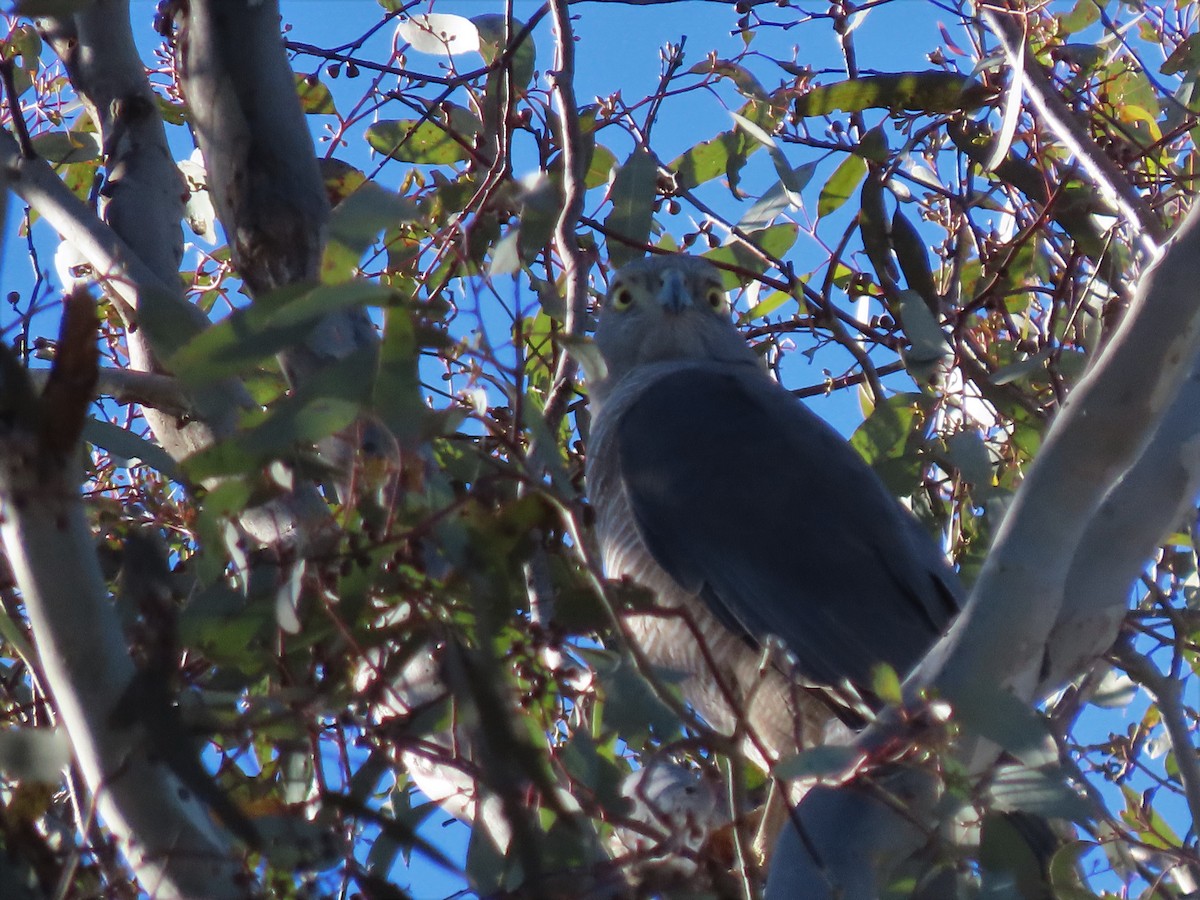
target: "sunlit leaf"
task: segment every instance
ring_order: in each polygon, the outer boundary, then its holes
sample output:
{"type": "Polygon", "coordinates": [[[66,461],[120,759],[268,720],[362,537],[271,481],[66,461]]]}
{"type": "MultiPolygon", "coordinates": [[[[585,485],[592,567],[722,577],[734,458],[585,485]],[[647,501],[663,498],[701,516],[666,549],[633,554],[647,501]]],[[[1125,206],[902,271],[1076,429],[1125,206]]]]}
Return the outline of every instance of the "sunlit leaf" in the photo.
{"type": "Polygon", "coordinates": [[[449,128],[433,121],[407,120],[382,120],[374,123],[367,127],[365,134],[368,143],[375,150],[397,160],[423,164],[447,164],[461,161],[471,158],[470,141],[460,136],[451,134],[449,128]]]}
{"type": "Polygon", "coordinates": [[[409,16],[400,20],[395,29],[399,39],[410,44],[413,50],[428,54],[453,56],[480,51],[480,35],[474,23],[469,19],[456,15],[440,13],[430,13],[409,16]]]}
{"type": "Polygon", "coordinates": [[[796,100],[794,109],[798,116],[821,116],[835,111],[858,112],[870,108],[882,108],[897,112],[905,110],[939,114],[975,109],[984,104],[992,94],[991,90],[973,78],[955,73],[936,70],[860,77],[851,80],[814,88],[796,100]]]}
{"type": "Polygon", "coordinates": [[[296,90],[301,102],[301,107],[306,115],[336,115],[336,109],[332,95],[326,85],[316,75],[302,75],[295,73],[296,90]]]}
{"type": "Polygon", "coordinates": [[[768,100],[768,94],[761,84],[747,68],[729,60],[711,58],[693,66],[688,70],[694,74],[716,74],[731,80],[742,94],[756,100],[768,100]]]}
{"type": "Polygon", "coordinates": [[[818,199],[817,212],[818,217],[824,217],[840,208],[853,194],[867,173],[867,163],[863,158],[851,153],[837,167],[823,186],[818,199]]]}

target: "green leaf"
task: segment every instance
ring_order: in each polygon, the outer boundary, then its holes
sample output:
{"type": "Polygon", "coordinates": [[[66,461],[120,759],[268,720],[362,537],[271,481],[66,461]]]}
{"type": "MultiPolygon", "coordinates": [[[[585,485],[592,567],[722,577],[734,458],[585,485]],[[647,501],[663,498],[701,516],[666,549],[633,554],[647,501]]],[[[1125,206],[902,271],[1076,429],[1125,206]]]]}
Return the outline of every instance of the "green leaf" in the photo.
{"type": "MultiPolygon", "coordinates": [[[[1089,841],[1077,841],[1066,844],[1055,853],[1050,863],[1048,875],[1055,900],[1098,900],[1098,895],[1082,886],[1079,875],[1084,856],[1096,850],[1099,844],[1089,841]]],[[[1115,897],[1106,893],[1106,897],[1115,897]]]]}
{"type": "Polygon", "coordinates": [[[951,699],[957,721],[965,728],[996,743],[1026,765],[1032,768],[1058,762],[1058,750],[1045,719],[1022,701],[1004,689],[991,685],[976,683],[958,691],[951,699]]]}
{"type": "MultiPolygon", "coordinates": [[[[683,153],[667,166],[674,174],[679,189],[689,190],[723,175],[728,179],[731,190],[737,195],[736,187],[740,179],[740,172],[751,154],[764,145],[743,127],[739,127],[696,145],[683,153]]],[[[752,123],[762,133],[769,135],[781,119],[778,112],[768,104],[752,100],[738,111],[738,121],[752,123]]]]}
{"type": "MultiPolygon", "coordinates": [[[[786,191],[789,202],[794,206],[800,206],[802,199],[799,192],[803,184],[772,136],[755,122],[737,113],[730,114],[738,125],[766,149],[780,178],[780,183],[786,191]]],[[[806,177],[803,182],[808,182],[806,177]]]]}
{"type": "Polygon", "coordinates": [[[864,757],[863,751],[851,746],[835,745],[818,745],[805,750],[798,754],[781,760],[772,770],[773,777],[786,781],[804,778],[837,778],[844,775],[858,765],[864,757]]]}
{"type": "MultiPolygon", "coordinates": [[[[504,38],[506,26],[504,15],[495,13],[475,16],[470,19],[478,31],[480,46],[479,51],[486,63],[491,65],[498,59],[504,48],[504,38]]],[[[536,48],[532,35],[528,33],[522,43],[509,53],[508,58],[511,74],[511,82],[522,91],[532,80],[536,66],[536,48]]],[[[511,35],[514,39],[522,31],[525,23],[514,17],[511,21],[511,35]]]]}
{"type": "Polygon", "coordinates": [[[764,318],[774,312],[786,303],[794,299],[791,295],[781,291],[773,291],[768,297],[761,301],[741,315],[738,320],[739,325],[764,318]]]}
{"type": "Polygon", "coordinates": [[[236,311],[220,322],[207,328],[169,358],[168,366],[185,385],[194,386],[237,374],[264,361],[286,347],[302,341],[316,324],[332,312],[369,305],[385,305],[392,295],[390,288],[364,279],[333,285],[321,285],[314,288],[306,285],[288,286],[258,298],[249,306],[236,311]]]}
{"type": "Polygon", "coordinates": [[[947,338],[935,316],[921,296],[914,290],[899,291],[896,313],[909,344],[903,354],[906,367],[915,375],[928,375],[928,368],[950,355],[952,351],[947,338]]]}
{"type": "MultiPolygon", "coordinates": [[[[679,733],[680,722],[670,708],[660,699],[652,686],[637,670],[631,660],[620,657],[610,651],[592,650],[581,650],[582,655],[595,671],[604,696],[604,727],[631,741],[644,734],[649,726],[659,740],[666,741],[679,733]]],[[[661,682],[667,682],[670,673],[655,673],[661,682]]]]}
{"type": "Polygon", "coordinates": [[[729,60],[710,58],[691,67],[688,71],[693,74],[716,74],[732,81],[740,93],[754,100],[767,101],[769,97],[766,91],[758,80],[749,70],[742,66],[729,60]]]}
{"type": "Polygon", "coordinates": [[[969,428],[949,436],[946,441],[950,458],[963,480],[970,484],[980,487],[990,487],[994,480],[992,459],[978,429],[969,428]]]}
{"type": "Polygon", "coordinates": [[[591,189],[607,183],[616,164],[616,158],[612,151],[602,145],[595,145],[584,180],[585,186],[591,189]]]}
{"type": "Polygon", "coordinates": [[[1028,840],[1010,816],[988,812],[983,819],[980,838],[979,859],[981,882],[980,896],[993,900],[1029,900],[1046,897],[1041,865],[1028,840]]]}
{"type": "Polygon", "coordinates": [[[1028,813],[1039,817],[1067,819],[1082,823],[1090,819],[1091,809],[1087,801],[1067,784],[1065,773],[1055,767],[1048,771],[1015,764],[1006,764],[998,767],[989,786],[989,792],[996,808],[1002,811],[1028,813]]]}
{"type": "Polygon", "coordinates": [[[464,161],[471,158],[470,141],[464,138],[452,136],[448,127],[432,121],[410,120],[382,120],[367,127],[365,135],[368,143],[376,151],[397,160],[421,164],[438,165],[464,161]]]}
{"type": "Polygon", "coordinates": [[[327,284],[347,281],[353,276],[364,252],[371,246],[382,231],[416,220],[418,213],[416,205],[412,200],[402,197],[372,181],[363,181],[333,209],[329,225],[329,237],[322,260],[321,279],[327,284]]]}
{"type": "Polygon", "coordinates": [[[1076,0],[1075,5],[1068,14],[1058,16],[1058,23],[1061,30],[1064,35],[1074,34],[1083,30],[1099,21],[1103,5],[1095,0],[1076,0]]]}
{"type": "Polygon", "coordinates": [[[184,468],[196,480],[201,481],[211,477],[251,473],[272,459],[290,455],[296,447],[311,445],[350,426],[368,405],[376,367],[376,350],[371,347],[356,352],[320,370],[297,393],[284,398],[276,404],[253,426],[194,454],[185,461],[184,468]]]}
{"type": "Polygon", "coordinates": [[[916,420],[920,394],[896,394],[879,403],[871,413],[850,437],[850,444],[873,466],[903,454],[916,420]]]}
{"type": "Polygon", "coordinates": [[[838,110],[850,113],[872,108],[882,108],[897,112],[903,110],[942,114],[975,109],[983,105],[992,96],[993,91],[974,79],[964,75],[937,70],[920,72],[909,72],[862,77],[814,88],[795,102],[795,114],[806,117],[825,115],[838,110]]]}
{"type": "Polygon", "coordinates": [[[306,115],[336,115],[336,108],[331,94],[327,86],[315,75],[302,75],[294,73],[297,93],[301,103],[301,108],[306,115]]]}
{"type": "Polygon", "coordinates": [[[372,407],[391,432],[402,445],[412,445],[423,432],[429,417],[429,410],[422,399],[420,377],[418,371],[420,350],[411,314],[407,308],[396,306],[385,309],[383,336],[380,346],[379,362],[372,393],[372,407]]]}
{"type": "MultiPolygon", "coordinates": [[[[724,269],[721,273],[726,290],[733,290],[757,274],[765,273],[767,265],[760,256],[738,241],[723,245],[701,254],[702,258],[718,264],[734,265],[748,273],[742,276],[724,269]]],[[[789,222],[767,228],[749,235],[754,244],[773,256],[782,257],[793,245],[798,235],[798,227],[789,222]]]]}
{"type": "Polygon", "coordinates": [[[884,663],[879,663],[872,667],[871,674],[871,690],[882,702],[899,705],[903,702],[902,688],[900,679],[894,668],[884,663]]]}
{"type": "Polygon", "coordinates": [[[175,481],[182,480],[179,468],[175,461],[165,450],[134,433],[109,422],[90,418],[84,422],[82,434],[83,439],[130,465],[141,463],[148,465],[175,481]]]}
{"type": "Polygon", "coordinates": [[[657,165],[654,155],[639,146],[617,171],[609,197],[612,203],[612,210],[604,222],[606,230],[612,233],[605,240],[612,266],[617,267],[645,255],[639,246],[648,243],[652,220],[654,199],[656,195],[657,165]],[[636,246],[630,246],[612,235],[620,235],[636,246]]]}
{"type": "Polygon", "coordinates": [[[834,171],[821,190],[818,201],[817,214],[819,218],[825,217],[841,207],[852,195],[867,174],[867,163],[862,157],[850,153],[834,171]]]}
{"type": "Polygon", "coordinates": [[[31,137],[32,147],[37,154],[51,163],[56,164],[73,163],[91,161],[99,158],[101,149],[98,135],[90,132],[55,131],[42,133],[31,137]]]}
{"type": "Polygon", "coordinates": [[[939,299],[929,258],[929,254],[924,240],[913,223],[897,208],[892,218],[890,235],[893,249],[908,287],[919,295],[931,310],[937,310],[939,303],[939,299]]]}
{"type": "Polygon", "coordinates": [[[1024,380],[1045,370],[1045,364],[1049,356],[1049,350],[1043,350],[1036,354],[1019,359],[1000,368],[993,375],[991,380],[994,385],[1003,385],[1024,380]]]}
{"type": "Polygon", "coordinates": [[[816,170],[817,162],[812,162],[794,168],[789,184],[785,184],[783,180],[778,181],[761,196],[739,220],[738,227],[745,231],[754,231],[768,227],[784,211],[796,205],[793,201],[808,184],[816,170]]]}

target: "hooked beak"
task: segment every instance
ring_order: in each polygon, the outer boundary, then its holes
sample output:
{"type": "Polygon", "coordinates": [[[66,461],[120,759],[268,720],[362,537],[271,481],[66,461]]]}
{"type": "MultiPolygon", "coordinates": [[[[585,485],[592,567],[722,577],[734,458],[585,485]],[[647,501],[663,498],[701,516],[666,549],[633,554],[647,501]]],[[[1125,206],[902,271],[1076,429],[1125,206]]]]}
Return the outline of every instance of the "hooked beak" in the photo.
{"type": "Polygon", "coordinates": [[[663,276],[661,287],[657,297],[658,301],[667,312],[674,314],[681,314],[690,304],[690,299],[684,286],[682,274],[676,271],[666,271],[663,276]]]}

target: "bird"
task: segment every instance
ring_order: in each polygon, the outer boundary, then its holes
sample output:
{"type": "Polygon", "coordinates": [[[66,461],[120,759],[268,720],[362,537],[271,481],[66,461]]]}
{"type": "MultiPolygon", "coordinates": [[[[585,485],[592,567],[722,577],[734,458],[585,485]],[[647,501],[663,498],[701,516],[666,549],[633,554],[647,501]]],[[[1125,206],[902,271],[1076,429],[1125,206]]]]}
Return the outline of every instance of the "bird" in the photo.
{"type": "Polygon", "coordinates": [[[655,609],[633,608],[623,613],[624,626],[651,665],[680,675],[682,697],[710,727],[727,735],[743,734],[746,757],[768,772],[776,761],[820,742],[841,722],[852,728],[862,723],[821,689],[851,687],[870,704],[874,668],[885,663],[903,677],[942,634],[961,605],[962,588],[945,555],[917,519],[893,497],[866,462],[835,430],[778,383],[736,328],[720,273],[708,260],[683,254],[656,255],[627,264],[611,278],[593,337],[607,371],[587,388],[593,413],[586,460],[587,491],[606,575],[638,584],[654,595],[655,609]]]}

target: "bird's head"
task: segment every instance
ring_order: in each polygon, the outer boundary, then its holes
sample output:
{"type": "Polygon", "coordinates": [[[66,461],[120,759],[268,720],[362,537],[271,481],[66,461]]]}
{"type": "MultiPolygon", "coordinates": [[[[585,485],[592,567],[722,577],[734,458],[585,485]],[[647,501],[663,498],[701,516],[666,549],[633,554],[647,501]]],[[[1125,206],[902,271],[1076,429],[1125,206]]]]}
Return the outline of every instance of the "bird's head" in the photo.
{"type": "Polygon", "coordinates": [[[667,255],[646,258],[626,265],[613,278],[600,312],[595,339],[608,368],[608,384],[614,384],[635,367],[650,363],[695,360],[758,364],[758,359],[731,322],[730,309],[719,271],[704,259],[683,255],[667,255]]]}

